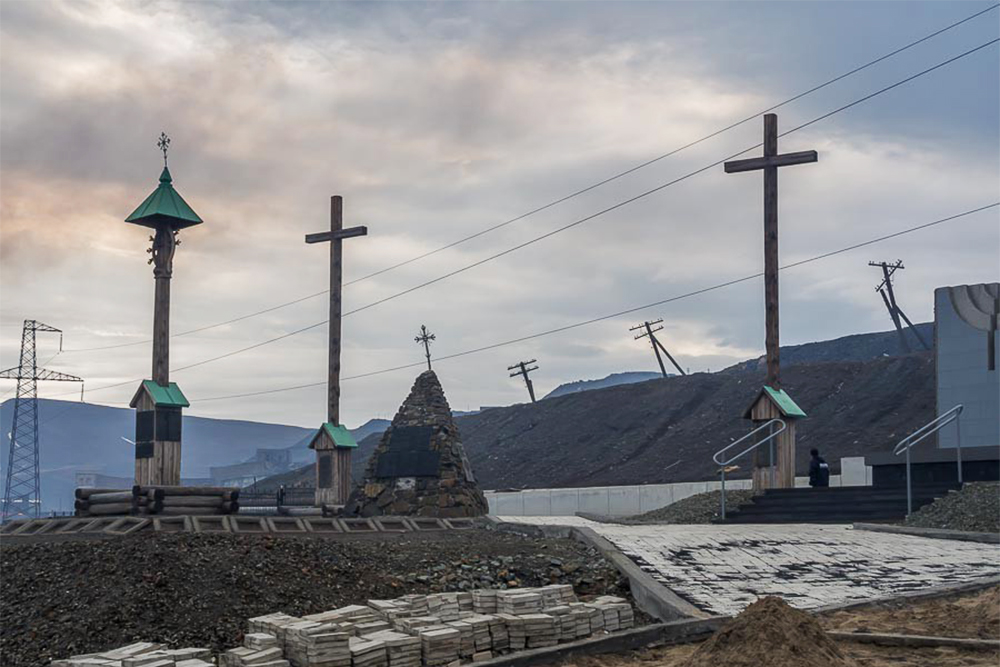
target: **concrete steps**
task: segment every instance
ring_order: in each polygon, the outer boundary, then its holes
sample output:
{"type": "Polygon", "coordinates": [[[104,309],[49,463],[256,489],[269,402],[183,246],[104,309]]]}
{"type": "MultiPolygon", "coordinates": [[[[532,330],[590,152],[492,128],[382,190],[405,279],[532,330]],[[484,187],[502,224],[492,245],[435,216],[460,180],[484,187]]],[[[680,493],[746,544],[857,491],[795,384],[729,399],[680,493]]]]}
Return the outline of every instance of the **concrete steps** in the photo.
{"type": "MultiPolygon", "coordinates": [[[[838,523],[899,521],[905,517],[907,508],[907,496],[905,487],[833,487],[815,489],[811,488],[773,489],[753,498],[750,503],[727,509],[727,519],[715,522],[734,524],[767,523],[838,523]]],[[[958,482],[918,485],[913,487],[913,507],[914,511],[959,487],[958,482]]]]}

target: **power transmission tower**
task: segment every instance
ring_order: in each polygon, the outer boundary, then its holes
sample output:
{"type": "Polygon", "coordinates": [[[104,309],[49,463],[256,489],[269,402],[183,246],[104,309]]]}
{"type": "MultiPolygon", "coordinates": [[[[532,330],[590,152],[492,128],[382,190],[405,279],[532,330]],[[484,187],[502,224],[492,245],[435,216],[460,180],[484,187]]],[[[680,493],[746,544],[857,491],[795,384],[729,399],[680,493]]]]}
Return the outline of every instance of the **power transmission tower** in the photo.
{"type": "Polygon", "coordinates": [[[5,491],[1,516],[5,520],[18,516],[40,517],[41,497],[40,490],[37,385],[38,380],[81,382],[81,402],[83,398],[82,379],[76,376],[38,368],[36,356],[36,331],[60,333],[60,351],[62,347],[62,331],[34,320],[24,320],[19,367],[0,371],[0,379],[17,379],[17,386],[10,438],[5,491]]]}
{"type": "Polygon", "coordinates": [[[633,337],[637,340],[645,337],[649,338],[661,371],[663,377],[667,377],[664,363],[660,355],[661,350],[681,375],[687,375],[684,371],[657,338],[654,334],[663,329],[662,322],[662,318],[652,322],[646,321],[639,325],[630,328],[630,331],[642,331],[633,337]]]}
{"type": "Polygon", "coordinates": [[[425,325],[421,325],[420,335],[415,337],[414,341],[418,343],[422,343],[425,349],[425,353],[426,357],[428,370],[432,370],[431,365],[431,356],[429,348],[430,342],[436,340],[436,335],[428,331],[425,325]]]}
{"type": "Polygon", "coordinates": [[[536,358],[529,361],[522,361],[512,366],[508,367],[508,371],[515,371],[510,373],[510,377],[515,377],[519,375],[523,376],[532,403],[536,402],[533,385],[528,373],[538,370],[538,365],[530,368],[528,366],[537,362],[536,358]]]}
{"type": "Polygon", "coordinates": [[[897,304],[895,298],[892,283],[892,278],[895,272],[905,268],[900,259],[894,263],[880,262],[869,262],[869,266],[881,268],[883,273],[883,280],[875,289],[881,296],[896,329],[904,352],[910,352],[911,348],[905,336],[900,320],[902,318],[919,341],[925,350],[930,350],[930,347],[913,324],[897,304]]]}

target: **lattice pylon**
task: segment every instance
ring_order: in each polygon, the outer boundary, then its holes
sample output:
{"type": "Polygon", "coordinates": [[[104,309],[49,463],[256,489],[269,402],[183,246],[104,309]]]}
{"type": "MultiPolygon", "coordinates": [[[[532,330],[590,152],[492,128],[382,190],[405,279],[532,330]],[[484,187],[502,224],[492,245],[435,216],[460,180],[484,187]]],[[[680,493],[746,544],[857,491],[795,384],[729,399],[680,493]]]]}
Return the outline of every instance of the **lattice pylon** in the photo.
{"type": "Polygon", "coordinates": [[[36,331],[61,333],[60,329],[32,320],[25,320],[22,335],[20,362],[18,367],[0,371],[0,379],[17,379],[16,395],[10,434],[10,443],[3,504],[0,516],[5,520],[20,516],[36,518],[40,516],[41,504],[38,425],[37,384],[39,380],[69,381],[82,382],[80,377],[38,368],[36,354],[36,331]]]}

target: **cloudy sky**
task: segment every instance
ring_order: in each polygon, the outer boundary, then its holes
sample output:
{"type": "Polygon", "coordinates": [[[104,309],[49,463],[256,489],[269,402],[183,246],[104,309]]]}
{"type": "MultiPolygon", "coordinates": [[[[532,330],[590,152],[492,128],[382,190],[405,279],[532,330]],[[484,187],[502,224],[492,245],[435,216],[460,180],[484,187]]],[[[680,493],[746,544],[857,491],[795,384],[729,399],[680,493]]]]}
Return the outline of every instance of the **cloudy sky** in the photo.
{"type": "MultiPolygon", "coordinates": [[[[345,196],[345,225],[366,224],[371,235],[347,242],[346,280],[357,279],[518,216],[720,129],[985,8],[989,2],[296,3],[12,2],[0,4],[0,353],[3,367],[16,365],[21,320],[34,318],[65,330],[64,350],[47,367],[86,377],[89,401],[122,406],[149,370],[153,280],[146,262],[147,231],[122,221],[154,187],[163,161],[154,144],[161,130],[172,136],[170,164],[175,186],[206,223],[182,233],[172,288],[174,333],[208,326],[319,292],[327,286],[327,250],[303,243],[303,235],[328,228],[329,196],[345,196]]],[[[756,273],[762,266],[760,174],[728,175],[718,166],[527,247],[345,318],[344,375],[354,376],[422,361],[413,338],[422,323],[436,333],[435,355],[448,355],[549,330],[756,273]]],[[[781,151],[817,149],[820,162],[781,171],[781,259],[789,263],[1000,200],[998,48],[994,45],[780,140],[781,151]]],[[[714,370],[763,353],[762,283],[754,280],[641,312],[439,363],[436,369],[456,410],[525,400],[524,389],[505,369],[521,359],[538,358],[537,388],[543,394],[562,382],[627,370],[656,370],[651,350],[627,330],[644,318],[664,318],[663,341],[686,369],[714,370]]],[[[896,284],[900,303],[914,321],[931,321],[934,286],[1000,280],[1000,223],[994,209],[782,273],[782,343],[792,344],[890,328],[868,260],[906,260],[896,284]]],[[[356,309],[497,254],[759,143],[762,123],[756,119],[634,173],[488,234],[345,288],[345,310],[356,309]]],[[[320,327],[171,375],[193,402],[189,414],[313,425],[325,417],[323,386],[235,399],[207,399],[319,382],[326,378],[326,328],[320,327]]],[[[780,130],[790,129],[997,37],[1000,11],[995,10],[778,110],[780,130]]],[[[174,369],[257,344],[326,319],[327,303],[322,295],[259,316],[172,339],[174,369]]],[[[343,419],[350,426],[395,412],[418,367],[343,382],[343,419]]],[[[40,342],[40,362],[58,352],[56,336],[40,342]]],[[[51,382],[41,395],[72,394],[74,388],[51,382]]]]}

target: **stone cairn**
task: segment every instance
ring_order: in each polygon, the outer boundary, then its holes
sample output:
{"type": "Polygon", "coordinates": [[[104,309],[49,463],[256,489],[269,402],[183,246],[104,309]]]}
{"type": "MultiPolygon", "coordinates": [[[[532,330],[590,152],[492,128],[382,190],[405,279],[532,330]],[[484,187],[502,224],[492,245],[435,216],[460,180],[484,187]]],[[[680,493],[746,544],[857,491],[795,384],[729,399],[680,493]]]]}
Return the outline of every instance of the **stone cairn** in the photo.
{"type": "MultiPolygon", "coordinates": [[[[219,667],[453,667],[523,650],[551,646],[633,627],[634,615],[631,605],[623,598],[603,595],[589,602],[579,602],[570,585],[551,585],[537,588],[474,591],[405,596],[388,600],[369,600],[366,605],[352,605],[299,618],[280,612],[249,619],[242,646],[225,651],[218,656],[219,667]]],[[[206,649],[165,650],[159,644],[135,644],[117,650],[53,661],[51,667],[207,667],[216,663],[206,649]]]]}
{"type": "Polygon", "coordinates": [[[427,371],[418,376],[409,395],[402,405],[368,461],[364,480],[353,492],[343,512],[347,515],[410,515],[449,518],[482,516],[488,512],[488,505],[475,480],[448,403],[437,377],[433,371],[427,371]]]}

